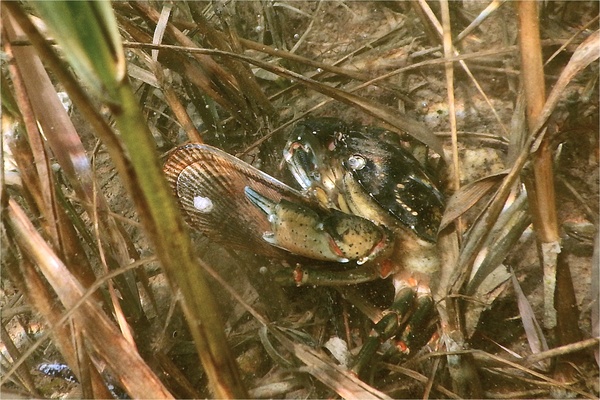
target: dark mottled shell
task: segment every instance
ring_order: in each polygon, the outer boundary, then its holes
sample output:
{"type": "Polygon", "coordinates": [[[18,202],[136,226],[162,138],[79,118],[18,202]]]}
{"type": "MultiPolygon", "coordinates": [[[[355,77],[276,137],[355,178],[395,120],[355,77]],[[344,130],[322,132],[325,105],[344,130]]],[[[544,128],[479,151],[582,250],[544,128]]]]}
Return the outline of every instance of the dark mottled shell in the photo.
{"type": "Polygon", "coordinates": [[[384,143],[376,143],[371,139],[358,134],[346,136],[346,157],[344,161],[347,170],[353,174],[355,180],[376,202],[380,206],[423,239],[431,242],[435,242],[444,207],[443,196],[424,171],[420,163],[408,152],[400,148],[384,143]],[[355,154],[363,157],[365,164],[356,169],[350,168],[350,161],[355,154]]]}
{"type": "Polygon", "coordinates": [[[248,186],[268,198],[278,202],[282,199],[299,204],[310,206],[310,203],[304,195],[259,170],[219,149],[204,144],[187,144],[176,149],[171,153],[164,167],[165,174],[188,223],[194,228],[202,232],[212,239],[227,245],[270,256],[285,257],[288,253],[271,245],[263,240],[263,234],[272,228],[265,214],[248,200],[243,189],[248,186]]]}
{"type": "Polygon", "coordinates": [[[342,202],[336,199],[341,196],[353,213],[385,225],[394,224],[394,221],[416,233],[419,237],[431,242],[435,242],[444,206],[443,196],[430,179],[419,162],[408,152],[403,149],[382,141],[369,133],[377,133],[376,129],[360,126],[350,126],[336,119],[324,118],[316,118],[300,122],[293,131],[286,147],[288,164],[297,164],[290,167],[292,173],[303,187],[325,187],[330,200],[333,199],[339,209],[343,209],[342,202]],[[303,149],[308,149],[312,154],[302,154],[303,149]],[[298,170],[307,169],[307,173],[303,174],[298,170]],[[325,180],[335,181],[335,186],[325,180]],[[302,143],[311,143],[303,148],[302,143]]]}

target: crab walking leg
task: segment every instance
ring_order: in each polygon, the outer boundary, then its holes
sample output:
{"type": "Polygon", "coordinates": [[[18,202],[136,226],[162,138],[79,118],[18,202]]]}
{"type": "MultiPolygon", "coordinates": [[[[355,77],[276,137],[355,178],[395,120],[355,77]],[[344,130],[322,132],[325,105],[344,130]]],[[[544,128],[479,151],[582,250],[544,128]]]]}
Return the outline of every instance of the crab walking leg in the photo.
{"type": "Polygon", "coordinates": [[[289,270],[283,270],[276,273],[274,278],[277,283],[281,285],[310,286],[334,286],[353,285],[373,281],[381,278],[381,274],[378,268],[372,264],[369,264],[350,269],[336,271],[317,267],[312,268],[307,266],[302,266],[298,265],[291,273],[289,270]]]}
{"type": "Polygon", "coordinates": [[[356,358],[352,370],[360,377],[367,365],[372,362],[374,356],[382,343],[390,339],[396,339],[396,348],[403,354],[408,355],[412,349],[419,349],[427,343],[435,331],[435,326],[431,323],[434,312],[434,302],[428,287],[417,284],[415,280],[394,279],[394,284],[396,288],[396,293],[394,303],[384,314],[383,318],[376,323],[356,358]]]}
{"type": "MultiPolygon", "coordinates": [[[[435,303],[429,286],[418,283],[417,285],[412,287],[416,294],[415,308],[408,322],[399,335],[396,341],[396,347],[404,354],[408,354],[412,351],[417,350],[424,346],[431,338],[437,328],[434,318],[435,312],[435,303]]],[[[409,282],[402,280],[399,283],[400,287],[414,285],[414,282],[409,282]]]]}

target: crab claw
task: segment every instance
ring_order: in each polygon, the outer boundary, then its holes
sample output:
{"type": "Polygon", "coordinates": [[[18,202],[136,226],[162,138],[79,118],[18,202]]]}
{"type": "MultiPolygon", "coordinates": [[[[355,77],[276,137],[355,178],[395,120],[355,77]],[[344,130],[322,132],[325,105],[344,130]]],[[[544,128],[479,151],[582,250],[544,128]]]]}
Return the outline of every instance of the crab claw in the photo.
{"type": "Polygon", "coordinates": [[[310,144],[303,144],[298,141],[291,141],[286,146],[283,152],[283,162],[287,163],[289,169],[295,179],[304,191],[311,189],[315,181],[320,181],[319,171],[320,167],[320,162],[316,156],[316,152],[312,148],[310,144]]]}
{"type": "Polygon", "coordinates": [[[352,260],[360,264],[379,256],[392,242],[390,234],[386,229],[360,217],[343,213],[335,210],[317,210],[282,199],[277,203],[248,186],[244,190],[247,199],[265,213],[272,229],[263,233],[263,239],[272,245],[288,251],[295,254],[321,261],[348,262],[352,260]]]}

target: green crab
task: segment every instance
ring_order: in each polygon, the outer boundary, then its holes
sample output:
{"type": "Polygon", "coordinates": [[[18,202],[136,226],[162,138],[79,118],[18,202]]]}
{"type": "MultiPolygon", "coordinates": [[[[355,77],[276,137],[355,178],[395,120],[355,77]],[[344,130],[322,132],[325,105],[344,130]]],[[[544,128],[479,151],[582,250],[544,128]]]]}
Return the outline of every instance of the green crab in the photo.
{"type": "Polygon", "coordinates": [[[357,125],[349,125],[334,118],[314,118],[299,122],[292,131],[283,152],[283,161],[301,189],[295,189],[246,163],[216,148],[201,144],[187,144],[173,151],[164,167],[164,171],[189,224],[194,228],[227,245],[282,259],[293,257],[298,266],[290,273],[284,273],[282,281],[292,281],[297,285],[337,285],[359,283],[392,276],[396,291],[395,302],[376,324],[356,359],[352,370],[359,374],[383,341],[395,338],[398,346],[404,352],[423,345],[433,334],[430,318],[433,312],[433,302],[429,288],[430,281],[439,271],[439,260],[435,243],[444,205],[443,197],[421,165],[409,152],[379,139],[380,130],[357,125]],[[350,268],[336,268],[334,263],[341,263],[350,268]],[[316,263],[320,268],[308,268],[316,263]]]}

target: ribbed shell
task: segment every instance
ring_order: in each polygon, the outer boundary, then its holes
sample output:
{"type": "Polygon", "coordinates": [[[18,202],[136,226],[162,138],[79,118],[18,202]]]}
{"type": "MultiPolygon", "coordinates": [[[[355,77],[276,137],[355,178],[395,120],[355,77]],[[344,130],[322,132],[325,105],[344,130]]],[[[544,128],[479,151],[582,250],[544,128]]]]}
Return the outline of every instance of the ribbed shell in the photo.
{"type": "Polygon", "coordinates": [[[282,199],[312,207],[310,201],[301,193],[271,177],[263,172],[217,148],[202,144],[187,144],[176,149],[172,152],[164,166],[164,171],[171,187],[174,192],[187,221],[191,226],[218,242],[269,256],[286,257],[289,253],[273,246],[263,240],[263,234],[271,230],[271,226],[265,214],[248,200],[243,190],[247,186],[277,203],[282,199]]]}

